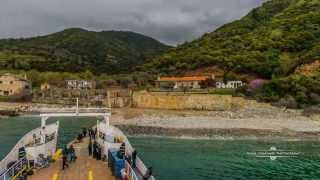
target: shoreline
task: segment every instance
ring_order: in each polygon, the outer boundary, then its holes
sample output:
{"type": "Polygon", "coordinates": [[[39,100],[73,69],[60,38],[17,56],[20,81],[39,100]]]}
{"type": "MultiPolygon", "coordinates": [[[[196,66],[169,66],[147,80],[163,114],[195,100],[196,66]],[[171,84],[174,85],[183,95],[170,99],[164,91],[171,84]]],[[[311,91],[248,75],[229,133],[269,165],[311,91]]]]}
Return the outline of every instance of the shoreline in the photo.
{"type": "MultiPolygon", "coordinates": [[[[308,117],[303,115],[302,110],[290,110],[272,107],[271,108],[251,107],[236,109],[228,111],[210,111],[188,110],[142,109],[144,108],[116,108],[112,109],[112,115],[109,123],[118,127],[129,135],[138,135],[159,136],[184,138],[207,139],[280,139],[307,139],[320,140],[320,116],[318,115],[308,117]]],[[[31,107],[35,109],[41,107],[62,107],[62,105],[46,104],[18,103],[8,103],[0,102],[0,109],[5,109],[23,108],[27,110],[31,107]]]]}
{"type": "Polygon", "coordinates": [[[172,138],[185,139],[193,139],[216,140],[284,140],[288,141],[311,140],[320,140],[320,131],[313,132],[301,131],[303,132],[285,131],[260,130],[252,129],[197,129],[188,129],[166,128],[146,126],[124,125],[115,125],[129,136],[135,136],[158,137],[172,138]]]}
{"type": "Polygon", "coordinates": [[[295,140],[299,139],[306,140],[320,140],[320,119],[302,116],[300,111],[292,111],[284,112],[280,109],[246,109],[235,111],[194,111],[188,110],[182,111],[127,108],[129,109],[115,109],[110,122],[122,130],[129,135],[135,135],[169,137],[204,139],[274,139],[295,140]]]}

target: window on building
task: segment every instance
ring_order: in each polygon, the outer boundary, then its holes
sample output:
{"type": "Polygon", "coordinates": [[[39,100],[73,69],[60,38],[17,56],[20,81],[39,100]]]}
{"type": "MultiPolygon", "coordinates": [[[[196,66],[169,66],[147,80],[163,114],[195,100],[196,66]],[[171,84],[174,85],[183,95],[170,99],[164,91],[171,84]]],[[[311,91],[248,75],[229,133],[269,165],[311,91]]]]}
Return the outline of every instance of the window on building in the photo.
{"type": "Polygon", "coordinates": [[[4,82],[0,81],[0,85],[1,84],[4,82]]]}
{"type": "MultiPolygon", "coordinates": [[[[30,88],[28,84],[27,86],[26,84],[25,89],[29,89],[30,88]]],[[[46,87],[45,86],[45,88],[46,88],[46,87]]]]}
{"type": "Polygon", "coordinates": [[[13,81],[10,81],[10,84],[13,84],[13,81]]]}
{"type": "Polygon", "coordinates": [[[3,94],[4,96],[8,96],[9,95],[9,91],[4,91],[3,94]]]}

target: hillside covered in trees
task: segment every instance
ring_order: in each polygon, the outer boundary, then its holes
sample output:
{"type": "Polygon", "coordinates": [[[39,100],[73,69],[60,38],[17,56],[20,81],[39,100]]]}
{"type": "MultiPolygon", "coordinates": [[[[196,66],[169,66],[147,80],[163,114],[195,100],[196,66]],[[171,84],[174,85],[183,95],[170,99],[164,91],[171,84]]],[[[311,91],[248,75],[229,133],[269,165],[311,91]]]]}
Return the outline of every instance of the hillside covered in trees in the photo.
{"type": "Polygon", "coordinates": [[[320,81],[319,68],[312,74],[306,75],[294,74],[295,70],[306,64],[311,64],[320,58],[320,0],[271,0],[266,2],[260,7],[254,9],[244,17],[239,20],[233,22],[222,26],[215,31],[204,35],[200,38],[191,42],[183,44],[155,58],[152,62],[143,67],[153,72],[170,74],[175,73],[183,73],[187,71],[210,66],[218,66],[226,72],[231,71],[238,73],[253,74],[264,79],[272,80],[252,95],[259,100],[278,102],[276,101],[281,101],[293,106],[308,104],[320,104],[320,81]]]}
{"type": "Polygon", "coordinates": [[[0,69],[13,70],[22,70],[26,71],[35,70],[42,72],[50,71],[57,72],[79,72],[90,71],[95,74],[106,74],[127,73],[133,71],[137,66],[145,63],[154,56],[155,56],[171,47],[165,45],[154,39],[137,33],[121,31],[107,31],[97,32],[76,28],[72,28],[49,35],[39,37],[20,39],[6,39],[0,40],[0,69]]]}
{"type": "Polygon", "coordinates": [[[261,77],[270,78],[274,76],[285,76],[291,73],[301,64],[308,63],[320,58],[320,0],[272,0],[266,2],[260,7],[254,9],[247,15],[241,19],[225,25],[219,28],[214,32],[206,34],[200,38],[192,42],[183,44],[156,58],[148,67],[160,72],[182,71],[206,66],[217,65],[241,72],[255,73],[261,77]]]}

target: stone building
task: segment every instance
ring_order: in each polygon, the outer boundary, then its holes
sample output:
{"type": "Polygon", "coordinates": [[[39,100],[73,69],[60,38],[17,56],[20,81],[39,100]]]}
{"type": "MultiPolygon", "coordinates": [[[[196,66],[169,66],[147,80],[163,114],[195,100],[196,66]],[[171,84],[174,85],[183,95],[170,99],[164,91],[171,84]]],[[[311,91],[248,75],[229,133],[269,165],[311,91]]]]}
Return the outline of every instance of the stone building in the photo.
{"type": "Polygon", "coordinates": [[[54,86],[50,86],[50,89],[46,90],[43,89],[39,90],[34,90],[33,95],[33,102],[36,103],[55,104],[74,105],[75,103],[76,98],[79,98],[79,105],[86,106],[101,106],[106,104],[106,98],[107,94],[105,89],[72,89],[62,88],[54,86]]]}
{"type": "Polygon", "coordinates": [[[31,83],[28,81],[26,77],[19,77],[19,76],[7,73],[8,74],[1,75],[0,78],[0,96],[4,96],[17,98],[21,98],[26,97],[31,95],[32,91],[31,83]]]}
{"type": "Polygon", "coordinates": [[[67,80],[66,83],[66,88],[69,89],[95,89],[95,85],[96,85],[95,81],[85,80],[67,80]]]}
{"type": "Polygon", "coordinates": [[[131,105],[132,94],[132,90],[128,88],[129,89],[126,89],[118,87],[107,88],[107,106],[111,108],[115,108],[128,107],[131,105]]]}
{"type": "Polygon", "coordinates": [[[182,89],[186,88],[191,89],[200,89],[201,87],[201,83],[205,83],[207,81],[216,79],[215,78],[214,74],[210,76],[193,76],[175,77],[158,77],[158,79],[156,81],[158,88],[162,88],[171,89],[169,88],[176,89],[182,89]]]}
{"type": "Polygon", "coordinates": [[[50,90],[51,87],[49,83],[45,82],[43,83],[42,83],[40,87],[41,91],[46,91],[50,90]]]}
{"type": "Polygon", "coordinates": [[[216,82],[216,88],[225,89],[235,89],[240,87],[244,85],[245,84],[241,81],[229,81],[226,83],[222,82],[218,81],[220,82],[216,82]]]}

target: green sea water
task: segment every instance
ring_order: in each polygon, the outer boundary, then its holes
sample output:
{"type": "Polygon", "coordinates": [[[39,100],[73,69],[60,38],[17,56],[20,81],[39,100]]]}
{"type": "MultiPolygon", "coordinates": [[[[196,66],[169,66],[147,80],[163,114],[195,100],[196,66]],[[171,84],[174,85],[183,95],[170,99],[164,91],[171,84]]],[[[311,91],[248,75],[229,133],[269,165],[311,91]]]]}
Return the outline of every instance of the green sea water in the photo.
{"type": "Polygon", "coordinates": [[[156,179],[167,180],[320,180],[320,142],[310,141],[285,141],[271,140],[267,141],[255,140],[199,140],[164,138],[136,137],[131,137],[130,140],[134,147],[138,149],[139,153],[145,163],[153,167],[156,179]],[[274,161],[269,158],[258,158],[252,155],[252,152],[269,150],[272,146],[278,149],[293,151],[300,155],[294,157],[278,158],[274,161]]]}
{"type": "MultiPolygon", "coordinates": [[[[28,117],[16,117],[12,118],[1,118],[0,121],[0,159],[4,158],[6,155],[22,136],[31,130],[40,126],[41,122],[40,118],[28,117]]],[[[72,140],[76,138],[78,134],[82,132],[82,127],[91,127],[96,124],[97,120],[96,118],[49,118],[46,124],[53,123],[59,120],[60,124],[58,140],[58,147],[60,148],[72,140]]]]}
{"type": "MultiPolygon", "coordinates": [[[[261,180],[316,180],[320,179],[320,142],[316,141],[294,141],[272,140],[265,141],[261,140],[212,140],[190,139],[183,139],[160,137],[147,137],[136,136],[129,137],[130,141],[137,150],[139,155],[148,166],[152,166],[155,177],[159,180],[261,180]],[[275,160],[268,158],[258,158],[249,153],[260,151],[265,151],[270,149],[270,147],[275,147],[280,150],[289,150],[300,154],[294,157],[279,158],[275,160]]],[[[0,119],[0,159],[4,157],[21,137],[24,134],[40,125],[40,118],[24,118],[18,117],[12,118],[0,119]]],[[[76,137],[83,127],[90,127],[96,123],[96,119],[92,118],[60,118],[49,120],[49,123],[58,120],[60,121],[59,146],[61,147],[76,137]]]]}

